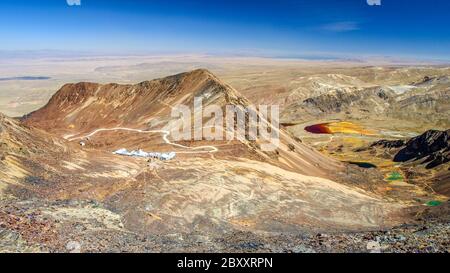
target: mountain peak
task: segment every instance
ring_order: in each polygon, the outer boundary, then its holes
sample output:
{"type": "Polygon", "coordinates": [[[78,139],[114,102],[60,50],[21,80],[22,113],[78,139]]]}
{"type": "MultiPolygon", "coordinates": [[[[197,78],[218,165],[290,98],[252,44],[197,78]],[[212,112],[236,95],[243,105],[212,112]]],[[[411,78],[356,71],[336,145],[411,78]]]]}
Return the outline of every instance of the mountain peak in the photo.
{"type": "MultiPolygon", "coordinates": [[[[115,128],[149,129],[153,130],[172,127],[181,122],[180,117],[173,117],[172,112],[175,106],[184,105],[191,109],[194,105],[194,99],[199,97],[203,98],[203,106],[214,105],[223,108],[229,105],[235,105],[245,107],[252,105],[248,100],[230,86],[223,83],[205,68],[133,85],[101,85],[86,83],[64,86],[49,102],[46,106],[24,118],[25,123],[61,136],[77,136],[86,135],[100,129],[115,128]]],[[[277,129],[280,133],[280,148],[272,152],[263,152],[256,141],[239,140],[232,144],[217,142],[221,145],[231,145],[230,149],[240,149],[240,153],[246,154],[250,157],[256,157],[282,165],[289,169],[297,170],[303,173],[321,176],[328,176],[330,169],[337,170],[342,166],[334,161],[328,159],[293,139],[288,134],[277,129]]],[[[124,139],[116,136],[107,138],[110,143],[118,146],[124,139]]],[[[141,147],[152,144],[146,141],[135,145],[141,147]]],[[[161,140],[155,139],[152,145],[161,145],[161,140]]],[[[192,140],[189,145],[197,145],[192,140]]],[[[249,121],[245,120],[246,128],[249,121]]]]}
{"type": "Polygon", "coordinates": [[[134,85],[110,84],[101,84],[85,82],[64,85],[50,100],[44,107],[24,117],[25,122],[53,131],[60,129],[64,130],[70,127],[90,127],[94,124],[93,119],[102,125],[127,125],[142,126],[148,120],[157,113],[165,113],[177,104],[191,105],[194,97],[202,96],[206,93],[219,95],[223,97],[222,102],[241,97],[231,87],[223,83],[207,69],[198,69],[192,71],[149,81],[145,81],[134,85]]]}

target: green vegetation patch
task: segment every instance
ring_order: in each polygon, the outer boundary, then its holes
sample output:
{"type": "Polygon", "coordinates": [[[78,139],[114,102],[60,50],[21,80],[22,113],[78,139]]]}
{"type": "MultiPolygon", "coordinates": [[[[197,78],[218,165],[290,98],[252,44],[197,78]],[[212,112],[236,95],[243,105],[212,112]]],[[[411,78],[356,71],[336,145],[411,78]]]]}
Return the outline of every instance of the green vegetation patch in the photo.
{"type": "Polygon", "coordinates": [[[433,200],[428,202],[427,201],[426,205],[429,206],[433,207],[441,205],[442,203],[441,201],[433,200]]]}
{"type": "Polygon", "coordinates": [[[395,171],[396,172],[392,172],[388,177],[387,180],[390,181],[398,181],[403,180],[403,177],[399,172],[395,171]]]}

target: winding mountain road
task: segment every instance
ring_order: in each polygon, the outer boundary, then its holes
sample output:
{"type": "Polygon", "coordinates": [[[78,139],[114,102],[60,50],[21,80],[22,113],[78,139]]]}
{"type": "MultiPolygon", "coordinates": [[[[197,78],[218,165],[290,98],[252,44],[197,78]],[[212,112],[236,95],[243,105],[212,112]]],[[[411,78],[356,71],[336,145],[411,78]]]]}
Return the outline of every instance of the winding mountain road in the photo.
{"type": "Polygon", "coordinates": [[[164,130],[145,130],[129,128],[121,127],[116,128],[105,128],[97,129],[89,134],[84,136],[76,137],[71,137],[74,135],[69,135],[64,137],[66,140],[71,141],[80,140],[85,139],[91,137],[100,132],[109,131],[127,131],[139,133],[158,133],[163,134],[163,139],[165,143],[171,145],[175,147],[191,150],[193,151],[176,152],[179,154],[187,154],[210,153],[215,153],[220,150],[214,146],[206,146],[190,147],[183,145],[171,142],[168,138],[171,132],[164,130]],[[199,150],[203,150],[205,149],[209,149],[209,151],[196,151],[199,150]]]}

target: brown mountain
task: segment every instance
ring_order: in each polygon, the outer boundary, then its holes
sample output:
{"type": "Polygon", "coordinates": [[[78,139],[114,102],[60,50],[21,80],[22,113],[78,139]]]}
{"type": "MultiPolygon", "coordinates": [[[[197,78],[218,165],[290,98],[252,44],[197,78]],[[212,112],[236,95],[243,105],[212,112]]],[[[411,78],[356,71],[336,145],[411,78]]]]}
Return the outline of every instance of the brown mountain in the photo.
{"type": "Polygon", "coordinates": [[[371,148],[377,148],[389,149],[389,151],[393,156],[393,162],[400,162],[418,164],[422,164],[428,169],[437,167],[450,161],[450,130],[443,131],[435,130],[429,130],[418,136],[410,139],[408,141],[400,140],[380,140],[370,145],[371,148]]]}
{"type": "MultiPolygon", "coordinates": [[[[82,83],[65,85],[54,95],[45,107],[25,117],[25,123],[58,135],[71,138],[88,134],[100,128],[112,128],[121,127],[148,130],[159,130],[171,124],[177,124],[178,120],[170,117],[171,107],[181,104],[186,105],[192,108],[194,97],[202,97],[204,107],[211,105],[219,105],[225,113],[225,105],[249,106],[250,102],[231,87],[223,83],[208,71],[204,70],[196,70],[191,72],[132,85],[82,83]]],[[[251,141],[226,141],[213,143],[220,146],[218,156],[234,156],[237,150],[242,157],[256,158],[305,174],[331,178],[330,174],[342,167],[339,163],[325,157],[294,139],[284,131],[280,131],[280,148],[273,152],[264,152],[259,149],[259,144],[251,141]]],[[[155,146],[163,146],[164,151],[173,148],[164,144],[161,138],[144,141],[140,138],[124,143],[123,138],[110,136],[108,138],[110,148],[119,148],[125,145],[137,148],[155,149],[155,146]]],[[[201,140],[195,143],[187,143],[192,146],[203,144],[201,140]]],[[[209,119],[204,119],[203,124],[207,123],[209,119]]]]}
{"type": "Polygon", "coordinates": [[[336,182],[348,179],[367,180],[369,173],[349,173],[347,167],[320,154],[281,130],[280,147],[271,153],[261,150],[259,141],[172,141],[170,136],[156,131],[177,123],[178,119],[170,117],[171,107],[181,103],[191,106],[194,97],[203,96],[205,105],[214,104],[224,107],[228,104],[246,106],[250,103],[234,89],[224,84],[208,71],[197,70],[191,72],[133,85],[81,83],[66,85],[56,93],[45,107],[23,118],[23,124],[2,116],[1,135],[8,147],[1,162],[2,194],[10,197],[0,200],[5,212],[0,213],[0,220],[7,219],[2,227],[13,241],[12,245],[20,244],[16,240],[24,240],[23,244],[30,246],[38,244],[46,250],[66,250],[66,244],[74,240],[82,242],[83,251],[98,251],[104,248],[121,251],[176,250],[180,247],[198,249],[198,239],[211,244],[227,234],[243,232],[262,234],[294,233],[324,230],[340,231],[377,229],[396,225],[405,219],[403,212],[405,205],[388,201],[370,192],[336,182]],[[142,149],[156,152],[177,151],[174,160],[149,162],[144,158],[119,156],[111,153],[117,148],[142,149]],[[122,127],[130,130],[97,131],[122,127]],[[20,155],[20,150],[33,151],[20,155]],[[39,239],[48,237],[44,243],[39,239]]]}

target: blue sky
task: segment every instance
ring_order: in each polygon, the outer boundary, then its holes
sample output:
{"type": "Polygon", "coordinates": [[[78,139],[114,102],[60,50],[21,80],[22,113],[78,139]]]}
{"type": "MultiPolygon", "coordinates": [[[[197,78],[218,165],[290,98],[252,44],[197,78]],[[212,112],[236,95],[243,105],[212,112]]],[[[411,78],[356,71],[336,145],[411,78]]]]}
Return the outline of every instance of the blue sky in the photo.
{"type": "Polygon", "coordinates": [[[65,0],[1,0],[0,5],[0,50],[50,50],[89,51],[109,53],[154,52],[183,52],[278,56],[283,57],[308,55],[327,56],[348,56],[369,55],[441,59],[450,60],[450,0],[381,0],[381,6],[369,6],[365,0],[280,0],[276,1],[256,0],[138,0],[134,1],[94,0],[81,0],[81,6],[69,6],[65,0]]]}

